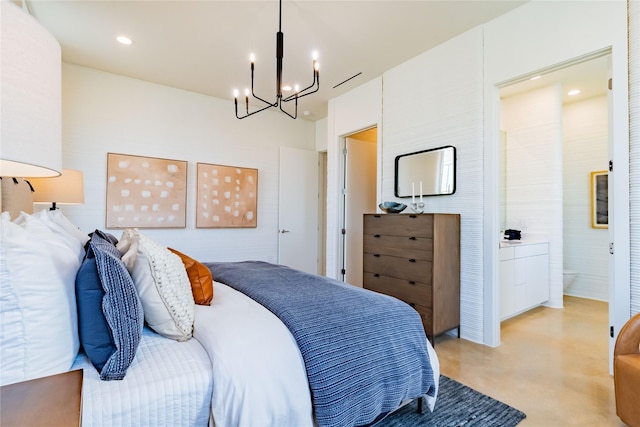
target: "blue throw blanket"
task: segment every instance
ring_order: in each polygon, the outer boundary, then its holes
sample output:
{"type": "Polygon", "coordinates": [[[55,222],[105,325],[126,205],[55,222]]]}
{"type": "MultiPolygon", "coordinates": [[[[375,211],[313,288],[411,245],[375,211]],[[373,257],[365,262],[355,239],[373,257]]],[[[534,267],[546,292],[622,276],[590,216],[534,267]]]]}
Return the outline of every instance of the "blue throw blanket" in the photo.
{"type": "Polygon", "coordinates": [[[304,273],[287,267],[253,261],[232,263],[207,263],[215,280],[224,283],[254,299],[275,314],[289,328],[299,347],[305,364],[316,418],[318,425],[339,427],[368,425],[399,406],[402,401],[427,394],[433,397],[435,383],[427,349],[426,338],[420,317],[416,311],[397,299],[342,283],[328,278],[304,273]]]}

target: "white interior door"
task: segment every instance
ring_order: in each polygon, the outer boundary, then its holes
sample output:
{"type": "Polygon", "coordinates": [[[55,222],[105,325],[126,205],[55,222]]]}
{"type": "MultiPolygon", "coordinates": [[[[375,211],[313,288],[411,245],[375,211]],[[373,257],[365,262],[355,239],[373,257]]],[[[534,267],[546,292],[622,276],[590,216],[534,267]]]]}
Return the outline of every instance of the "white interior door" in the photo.
{"type": "Polygon", "coordinates": [[[278,231],[279,241],[279,263],[294,268],[310,273],[318,274],[318,153],[313,151],[284,147],[280,147],[279,187],[279,227],[278,231]]]}

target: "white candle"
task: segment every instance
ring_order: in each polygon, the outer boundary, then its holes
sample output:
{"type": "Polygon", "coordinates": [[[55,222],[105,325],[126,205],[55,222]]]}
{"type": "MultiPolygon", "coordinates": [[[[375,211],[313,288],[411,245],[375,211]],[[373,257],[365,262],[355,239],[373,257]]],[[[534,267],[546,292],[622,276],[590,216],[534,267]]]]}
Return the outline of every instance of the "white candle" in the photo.
{"type": "Polygon", "coordinates": [[[420,196],[420,203],[424,202],[423,201],[423,189],[422,182],[421,180],[419,184],[420,196]]]}
{"type": "Polygon", "coordinates": [[[412,203],[415,203],[415,184],[416,183],[412,182],[412,203]]]}

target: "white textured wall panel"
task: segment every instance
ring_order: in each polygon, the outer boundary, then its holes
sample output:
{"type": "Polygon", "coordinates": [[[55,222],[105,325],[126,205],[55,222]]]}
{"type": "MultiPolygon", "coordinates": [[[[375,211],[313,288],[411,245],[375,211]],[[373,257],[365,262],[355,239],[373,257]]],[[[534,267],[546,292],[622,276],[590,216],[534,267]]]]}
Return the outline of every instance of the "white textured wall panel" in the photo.
{"type": "Polygon", "coordinates": [[[563,247],[562,224],[562,90],[559,85],[555,85],[507,98],[502,100],[501,117],[501,129],[506,132],[506,227],[522,230],[524,236],[533,234],[549,241],[550,298],[548,305],[555,307],[562,307],[562,263],[563,247]]]}
{"type": "MultiPolygon", "coordinates": [[[[304,120],[292,120],[282,114],[266,112],[241,121],[234,117],[232,102],[72,65],[63,64],[63,167],[83,170],[85,185],[85,204],[81,206],[63,206],[64,213],[85,232],[105,228],[106,188],[106,152],[148,156],[188,161],[187,198],[187,229],[166,229],[142,230],[151,237],[203,261],[256,259],[275,262],[277,258],[279,146],[288,146],[314,150],[315,124],[304,120]],[[258,191],[257,228],[237,229],[195,229],[195,210],[196,162],[258,168],[258,191]]],[[[108,230],[119,238],[121,230],[108,230]]]]}
{"type": "Polygon", "coordinates": [[[448,145],[457,147],[457,189],[455,195],[425,197],[425,212],[446,213],[459,213],[461,217],[461,333],[464,338],[479,342],[483,341],[483,302],[482,202],[483,198],[482,175],[482,117],[482,29],[476,28],[385,73],[384,82],[382,169],[382,200],[394,200],[407,203],[410,199],[394,199],[394,160],[397,155],[448,145]]]}
{"type": "Polygon", "coordinates": [[[327,241],[326,263],[327,267],[326,275],[335,278],[341,278],[340,271],[342,264],[342,237],[339,230],[343,223],[342,204],[342,186],[343,182],[342,167],[341,143],[343,137],[373,126],[378,126],[378,138],[379,146],[381,145],[380,132],[382,125],[382,78],[379,77],[329,101],[327,124],[327,241]]]}
{"type": "Polygon", "coordinates": [[[600,96],[581,101],[565,104],[563,110],[563,225],[564,247],[564,268],[578,272],[576,278],[565,294],[606,301],[609,297],[608,283],[609,279],[609,270],[608,229],[591,227],[591,213],[590,172],[608,170],[608,106],[606,96],[600,96]]]}
{"type": "Polygon", "coordinates": [[[628,0],[628,30],[629,64],[628,68],[629,78],[629,102],[630,176],[630,229],[631,251],[631,313],[640,312],[640,0],[628,0]]]}

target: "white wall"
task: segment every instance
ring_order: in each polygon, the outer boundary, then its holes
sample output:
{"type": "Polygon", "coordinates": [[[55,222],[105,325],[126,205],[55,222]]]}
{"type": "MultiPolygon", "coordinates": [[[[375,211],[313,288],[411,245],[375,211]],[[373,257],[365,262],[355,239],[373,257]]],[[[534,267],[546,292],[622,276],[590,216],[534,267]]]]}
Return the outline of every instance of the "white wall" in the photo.
{"type": "MultiPolygon", "coordinates": [[[[329,100],[329,104],[327,120],[327,220],[326,275],[333,278],[339,278],[344,254],[341,245],[342,239],[339,231],[342,226],[342,211],[341,188],[343,184],[341,146],[343,137],[374,126],[378,126],[378,147],[383,147],[382,132],[382,78],[376,78],[339,97],[329,100]]],[[[378,159],[378,194],[380,194],[381,170],[381,158],[379,154],[378,159]]]]}
{"type": "Polygon", "coordinates": [[[606,96],[600,96],[577,102],[565,104],[563,108],[563,154],[564,188],[563,202],[564,268],[578,272],[575,280],[565,293],[569,295],[607,301],[609,296],[608,283],[609,260],[608,241],[608,230],[591,228],[591,215],[590,172],[608,169],[608,105],[606,96]]]}
{"type": "Polygon", "coordinates": [[[630,301],[631,308],[630,314],[640,313],[640,156],[640,31],[640,0],[629,0],[629,105],[630,136],[629,134],[630,156],[630,202],[631,206],[630,219],[631,261],[631,269],[630,280],[631,284],[630,301]]]}
{"type": "MultiPolygon", "coordinates": [[[[265,112],[244,120],[236,120],[232,102],[68,64],[63,64],[63,167],[83,170],[85,183],[85,204],[81,206],[65,206],[62,211],[85,232],[105,228],[106,188],[106,154],[110,152],[166,158],[188,161],[187,198],[187,229],[166,229],[144,230],[150,237],[202,261],[217,261],[255,259],[276,262],[277,258],[279,146],[286,146],[314,150],[315,146],[315,126],[313,122],[291,119],[280,113],[265,112]],[[195,175],[197,162],[257,168],[259,175],[257,228],[239,229],[195,229],[195,175]]],[[[119,237],[121,230],[106,230],[119,237]]]]}
{"type": "Polygon", "coordinates": [[[550,298],[548,305],[555,307],[562,307],[563,226],[562,157],[562,89],[560,85],[554,85],[502,99],[500,116],[501,130],[506,131],[506,228],[519,229],[523,231],[523,238],[537,238],[549,241],[549,268],[550,298]]]}

